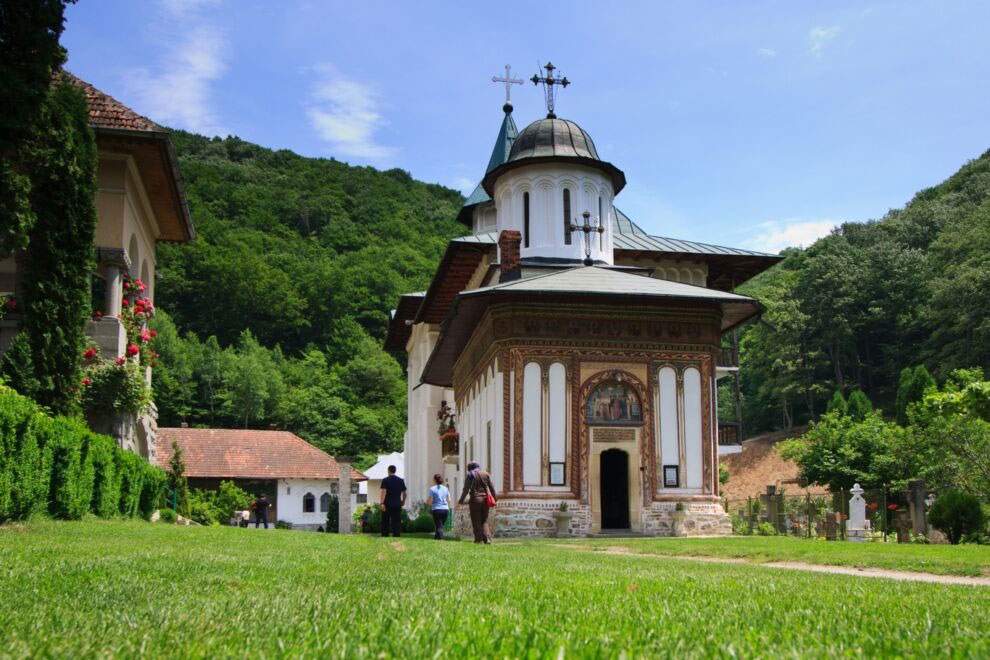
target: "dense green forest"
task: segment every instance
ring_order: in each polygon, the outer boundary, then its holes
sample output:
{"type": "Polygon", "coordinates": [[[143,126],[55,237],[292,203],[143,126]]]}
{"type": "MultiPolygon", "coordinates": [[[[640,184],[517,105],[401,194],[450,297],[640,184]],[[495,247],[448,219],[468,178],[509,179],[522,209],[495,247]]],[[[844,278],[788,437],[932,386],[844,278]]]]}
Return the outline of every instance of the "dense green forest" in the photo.
{"type": "Polygon", "coordinates": [[[354,167],[334,160],[306,158],[287,151],[272,151],[232,137],[221,140],[176,131],[173,136],[191,212],[199,235],[192,244],[160,246],[155,301],[163,311],[154,320],[159,364],[154,373],[155,398],[162,425],[196,425],[286,428],[331,451],[364,454],[401,447],[405,412],[405,384],[400,364],[381,349],[390,311],[401,293],[425,288],[449,238],[464,232],[453,220],[464,198],[456,191],[415,181],[405,171],[354,167]]]}
{"type": "MultiPolygon", "coordinates": [[[[155,319],[160,363],[153,382],[161,423],[287,428],[332,451],[363,454],[399,448],[404,428],[405,385],[400,364],[380,348],[389,312],[400,293],[425,288],[448,239],[464,231],[453,219],[463,199],[457,192],[415,181],[403,170],[380,171],[263,148],[235,138],[212,139],[176,131],[174,138],[198,238],[192,244],[161,247],[156,299],[165,313],[155,319]]],[[[767,306],[764,318],[741,333],[744,421],[749,433],[806,422],[822,413],[836,390],[863,390],[878,407],[892,413],[899,373],[905,367],[924,363],[940,381],[954,369],[990,365],[990,151],[941,184],[918,194],[907,206],[873,222],[846,224],[805,250],[788,250],[786,260],[741,288],[767,306]]]]}
{"type": "Polygon", "coordinates": [[[892,413],[900,370],[923,363],[940,382],[958,368],[990,368],[990,156],[989,152],[968,163],[942,184],[919,192],[903,209],[892,211],[878,221],[845,224],[805,250],[788,250],[785,261],[741,287],[740,292],[759,298],[767,308],[762,320],[741,333],[741,356],[744,420],[749,433],[801,423],[820,415],[836,389],[848,392],[861,388],[878,407],[892,413]]]}

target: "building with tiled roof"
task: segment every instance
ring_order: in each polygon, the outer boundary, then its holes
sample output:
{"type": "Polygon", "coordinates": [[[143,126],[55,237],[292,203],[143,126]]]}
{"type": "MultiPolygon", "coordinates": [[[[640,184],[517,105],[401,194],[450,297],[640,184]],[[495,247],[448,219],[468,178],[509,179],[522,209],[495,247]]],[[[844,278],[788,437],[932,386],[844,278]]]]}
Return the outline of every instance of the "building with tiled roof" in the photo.
{"type": "Polygon", "coordinates": [[[456,217],[472,233],[450,241],[426,291],[402,295],[393,312],[385,344],[392,352],[405,352],[408,369],[408,425],[403,449],[412,503],[427,490],[435,473],[442,473],[455,493],[464,482],[467,463],[478,462],[490,473],[502,499],[493,513],[497,532],[513,535],[543,535],[557,528],[560,506],[566,505],[570,526],[560,533],[594,534],[611,528],[654,535],[728,532],[728,519],[719,506],[718,462],[722,440],[739,442],[740,420],[717,417],[718,379],[738,379],[735,329],[759,317],[761,305],[733,289],[781,260],[777,255],[649,234],[614,205],[626,182],[626,173],[600,155],[591,136],[575,122],[555,115],[552,92],[565,82],[549,64],[544,78],[549,113],[517,132],[509,102],[482,179],[456,217]],[[450,429],[449,408],[453,408],[456,432],[450,429]]]}
{"type": "MultiPolygon", "coordinates": [[[[270,520],[281,520],[300,528],[318,528],[326,523],[331,496],[339,496],[340,464],[330,455],[290,432],[274,430],[223,429],[158,428],[156,440],[156,460],[160,466],[167,467],[173,454],[173,445],[180,448],[191,488],[217,489],[221,481],[230,480],[256,496],[265,493],[273,504],[270,520]]],[[[357,505],[358,482],[366,478],[361,472],[349,467],[351,511],[357,505]]]]}
{"type": "MultiPolygon", "coordinates": [[[[102,291],[102,299],[94,302],[94,320],[87,324],[86,333],[98,345],[101,358],[109,360],[126,357],[128,344],[140,340],[129,336],[120,318],[124,299],[130,304],[139,296],[153,305],[156,285],[156,253],[159,242],[188,242],[195,236],[178,170],[178,161],[168,131],[97,88],[63,70],[53,80],[67,82],[81,89],[85,97],[98,152],[96,206],[94,291],[102,291]],[[144,288],[125,295],[124,284],[127,279],[140,280],[144,288]]],[[[148,413],[140,416],[95,411],[88,420],[93,429],[114,436],[121,445],[148,458],[154,451],[154,420],[148,413]]],[[[0,292],[15,299],[22,295],[19,263],[16,255],[0,261],[0,292]]],[[[0,353],[7,349],[20,327],[21,317],[15,310],[0,321],[0,353]]]]}

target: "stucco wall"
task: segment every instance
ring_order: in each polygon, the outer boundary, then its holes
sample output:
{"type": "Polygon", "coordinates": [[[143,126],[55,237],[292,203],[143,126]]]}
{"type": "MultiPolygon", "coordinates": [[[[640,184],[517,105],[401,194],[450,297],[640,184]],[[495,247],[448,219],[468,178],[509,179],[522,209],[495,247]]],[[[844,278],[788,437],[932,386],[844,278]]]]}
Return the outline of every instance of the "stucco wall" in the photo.
{"type": "MultiPolygon", "coordinates": [[[[312,527],[322,526],[326,523],[327,513],[320,510],[320,498],[325,493],[335,494],[337,487],[336,480],[325,479],[321,480],[281,479],[278,483],[277,499],[278,519],[293,524],[293,526],[312,527]],[[312,493],[315,499],[313,513],[303,513],[303,498],[308,493],[312,493]]],[[[351,511],[355,509],[357,505],[356,494],[351,494],[351,511]]]]}

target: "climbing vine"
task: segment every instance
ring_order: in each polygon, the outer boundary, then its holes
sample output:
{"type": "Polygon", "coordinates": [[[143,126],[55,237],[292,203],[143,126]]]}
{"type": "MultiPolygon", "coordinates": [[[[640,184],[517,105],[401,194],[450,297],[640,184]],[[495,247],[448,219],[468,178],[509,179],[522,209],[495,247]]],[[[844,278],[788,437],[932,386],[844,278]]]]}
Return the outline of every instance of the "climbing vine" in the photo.
{"type": "Polygon", "coordinates": [[[90,314],[90,282],[93,269],[93,244],[96,221],[94,202],[97,155],[94,135],[88,124],[88,111],[83,92],[68,81],[59,78],[52,85],[49,95],[42,106],[30,159],[32,163],[30,203],[37,220],[29,233],[23,277],[23,329],[28,338],[33,376],[37,383],[36,400],[56,412],[65,413],[76,407],[79,391],[80,356],[84,347],[84,325],[90,314]]]}

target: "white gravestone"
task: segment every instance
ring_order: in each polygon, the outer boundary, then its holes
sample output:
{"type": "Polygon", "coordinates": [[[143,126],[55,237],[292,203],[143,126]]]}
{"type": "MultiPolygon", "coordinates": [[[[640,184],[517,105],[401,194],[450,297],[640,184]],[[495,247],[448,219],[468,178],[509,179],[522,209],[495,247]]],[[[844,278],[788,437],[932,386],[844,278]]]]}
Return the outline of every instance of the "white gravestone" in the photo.
{"type": "Polygon", "coordinates": [[[852,496],[849,501],[849,516],[846,527],[848,540],[852,541],[861,542],[866,540],[870,531],[870,522],[866,517],[866,502],[862,495],[864,491],[857,482],[851,490],[852,496]]]}

